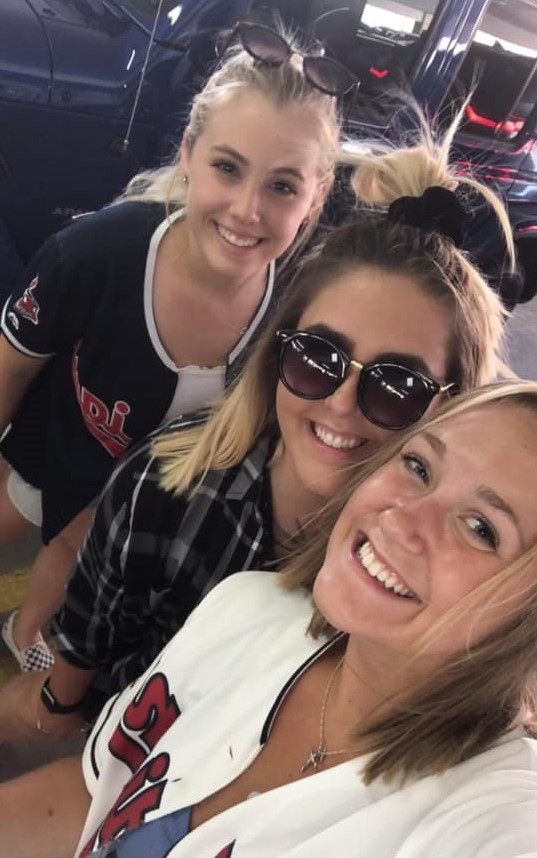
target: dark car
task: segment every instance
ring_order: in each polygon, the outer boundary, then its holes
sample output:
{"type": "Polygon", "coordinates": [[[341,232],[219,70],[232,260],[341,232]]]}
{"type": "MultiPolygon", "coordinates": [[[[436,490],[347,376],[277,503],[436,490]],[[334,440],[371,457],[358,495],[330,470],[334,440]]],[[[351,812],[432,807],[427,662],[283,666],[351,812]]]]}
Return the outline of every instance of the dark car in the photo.
{"type": "MultiPolygon", "coordinates": [[[[466,111],[466,124],[456,140],[461,172],[473,171],[500,190],[508,206],[524,276],[515,280],[506,273],[501,245],[485,209],[476,226],[472,248],[510,306],[531,298],[537,289],[537,103],[536,51],[530,47],[537,44],[537,0],[442,0],[405,0],[405,6],[382,0],[344,4],[335,0],[278,0],[254,3],[242,0],[0,0],[0,293],[7,295],[25,262],[47,235],[61,227],[73,215],[98,208],[111,199],[140,168],[159,165],[172,153],[179,140],[192,96],[215,60],[215,50],[239,19],[247,17],[269,25],[278,20],[305,33],[308,40],[321,39],[327,52],[349,67],[361,81],[360,90],[344,108],[352,135],[390,134],[400,117],[393,91],[408,87],[432,114],[441,113],[472,91],[466,111]]],[[[330,211],[336,219],[342,214],[336,199],[330,211]]]]}

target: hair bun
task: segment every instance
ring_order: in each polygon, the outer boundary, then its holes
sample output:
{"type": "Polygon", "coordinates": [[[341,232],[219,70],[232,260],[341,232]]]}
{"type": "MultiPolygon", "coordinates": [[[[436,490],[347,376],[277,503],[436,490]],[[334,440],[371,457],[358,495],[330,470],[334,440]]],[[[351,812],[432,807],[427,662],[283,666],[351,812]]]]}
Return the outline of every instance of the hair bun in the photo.
{"type": "Polygon", "coordinates": [[[393,201],[390,205],[388,211],[388,218],[393,221],[427,231],[435,231],[451,239],[456,246],[460,247],[463,241],[464,231],[464,225],[468,215],[454,192],[440,186],[434,186],[427,189],[421,197],[403,196],[393,201]]]}

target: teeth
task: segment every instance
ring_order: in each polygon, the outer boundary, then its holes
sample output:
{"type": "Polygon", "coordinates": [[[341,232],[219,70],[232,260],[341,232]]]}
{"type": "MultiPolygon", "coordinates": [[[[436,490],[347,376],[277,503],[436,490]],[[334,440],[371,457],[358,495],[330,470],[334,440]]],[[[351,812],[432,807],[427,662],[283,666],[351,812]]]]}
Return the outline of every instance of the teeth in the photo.
{"type": "Polygon", "coordinates": [[[416,594],[404,586],[398,577],[393,573],[389,572],[386,568],[374,555],[370,542],[366,541],[358,550],[357,553],[364,568],[369,575],[379,581],[386,589],[391,591],[402,597],[409,598],[415,597],[416,594]]]}
{"type": "Polygon", "coordinates": [[[217,230],[222,237],[231,244],[240,247],[252,247],[259,243],[260,239],[255,237],[249,238],[242,238],[227,229],[219,224],[217,224],[217,230]]]}
{"type": "Polygon", "coordinates": [[[332,448],[350,450],[356,448],[361,444],[359,439],[344,438],[316,424],[313,424],[313,429],[316,436],[318,438],[327,446],[332,448]]]}

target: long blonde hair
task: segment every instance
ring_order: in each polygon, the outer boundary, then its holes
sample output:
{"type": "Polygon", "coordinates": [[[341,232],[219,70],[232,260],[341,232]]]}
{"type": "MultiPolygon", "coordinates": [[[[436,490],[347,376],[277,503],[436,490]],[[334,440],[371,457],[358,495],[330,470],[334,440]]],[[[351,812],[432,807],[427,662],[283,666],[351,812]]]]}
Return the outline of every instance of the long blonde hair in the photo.
{"type": "MultiPolygon", "coordinates": [[[[432,772],[439,773],[487,748],[519,720],[534,732],[537,728],[537,543],[514,562],[478,587],[436,623],[418,643],[415,655],[426,652],[429,644],[469,611],[486,604],[504,582],[518,577],[521,583],[519,597],[524,595],[524,607],[519,609],[520,597],[505,606],[506,620],[500,628],[453,658],[413,695],[405,699],[399,710],[364,732],[358,725],[354,733],[361,750],[373,752],[363,774],[366,783],[382,775],[388,779],[401,774],[432,772]]],[[[283,566],[279,582],[285,589],[312,588],[325,554],[331,531],[350,494],[380,467],[397,455],[405,444],[426,425],[431,428],[465,412],[493,405],[527,410],[537,422],[537,382],[504,381],[460,396],[445,405],[430,420],[423,420],[388,444],[367,462],[357,466],[356,475],[338,498],[327,506],[309,533],[307,544],[283,566]]],[[[309,629],[314,637],[335,631],[319,612],[315,610],[309,629]]],[[[485,410],[483,431],[487,432],[485,410]]]]}

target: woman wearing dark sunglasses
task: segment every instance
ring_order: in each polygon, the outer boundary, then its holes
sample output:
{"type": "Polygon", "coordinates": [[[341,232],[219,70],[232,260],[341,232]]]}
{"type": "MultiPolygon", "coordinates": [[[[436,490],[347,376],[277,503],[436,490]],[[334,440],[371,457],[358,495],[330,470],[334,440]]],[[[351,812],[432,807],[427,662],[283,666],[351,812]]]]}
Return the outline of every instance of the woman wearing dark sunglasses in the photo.
{"type": "Polygon", "coordinates": [[[453,192],[445,147],[425,140],[421,145],[379,157],[364,156],[354,184],[361,200],[391,203],[387,212],[370,214],[334,231],[301,265],[238,382],[220,405],[207,414],[171,424],[135,449],[118,468],[100,499],[92,529],[67,586],[65,602],[52,627],[59,653],[52,674],[43,687],[43,677],[20,677],[0,694],[0,740],[37,728],[60,736],[96,710],[99,694],[111,693],[135,678],[184,621],[204,593],[225,576],[245,568],[275,568],[286,551],[300,543],[317,511],[347,482],[351,468],[455,391],[465,391],[495,377],[501,355],[502,315],[499,299],[456,245],[465,213],[453,192]],[[419,196],[403,196],[414,188],[419,196]]]}

